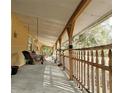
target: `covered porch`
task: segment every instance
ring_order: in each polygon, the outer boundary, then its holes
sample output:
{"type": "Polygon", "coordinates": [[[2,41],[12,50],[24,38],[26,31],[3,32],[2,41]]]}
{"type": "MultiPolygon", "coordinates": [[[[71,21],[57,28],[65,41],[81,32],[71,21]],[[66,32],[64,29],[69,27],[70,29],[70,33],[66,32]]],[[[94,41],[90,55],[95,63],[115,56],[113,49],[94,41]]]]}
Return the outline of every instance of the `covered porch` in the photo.
{"type": "Polygon", "coordinates": [[[112,93],[112,39],[111,35],[112,31],[112,26],[111,22],[112,16],[112,7],[111,0],[52,0],[54,1],[48,0],[35,0],[37,1],[31,0],[16,0],[12,2],[12,61],[11,66],[19,66],[18,73],[12,77],[12,93],[112,93]],[[42,55],[52,58],[49,60],[45,60],[43,65],[37,63],[33,65],[26,65],[25,59],[21,52],[25,50],[30,52],[35,51],[37,55],[42,55]]]}

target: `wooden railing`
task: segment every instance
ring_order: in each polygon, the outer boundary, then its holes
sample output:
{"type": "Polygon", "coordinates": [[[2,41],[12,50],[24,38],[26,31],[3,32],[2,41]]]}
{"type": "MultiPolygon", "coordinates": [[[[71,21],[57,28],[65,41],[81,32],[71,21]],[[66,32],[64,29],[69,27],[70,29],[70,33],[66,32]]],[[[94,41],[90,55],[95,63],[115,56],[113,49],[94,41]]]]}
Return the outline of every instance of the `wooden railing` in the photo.
{"type": "Polygon", "coordinates": [[[81,90],[82,91],[87,91],[89,93],[112,93],[112,46],[111,44],[109,45],[99,46],[86,48],[76,49],[71,49],[72,51],[72,55],[74,55],[70,57],[69,54],[68,49],[64,50],[61,51],[61,55],[59,55],[61,59],[61,63],[63,64],[63,67],[67,73],[68,75],[70,70],[69,67],[69,58],[71,58],[73,62],[72,67],[73,65],[73,79],[77,85],[81,90]]]}

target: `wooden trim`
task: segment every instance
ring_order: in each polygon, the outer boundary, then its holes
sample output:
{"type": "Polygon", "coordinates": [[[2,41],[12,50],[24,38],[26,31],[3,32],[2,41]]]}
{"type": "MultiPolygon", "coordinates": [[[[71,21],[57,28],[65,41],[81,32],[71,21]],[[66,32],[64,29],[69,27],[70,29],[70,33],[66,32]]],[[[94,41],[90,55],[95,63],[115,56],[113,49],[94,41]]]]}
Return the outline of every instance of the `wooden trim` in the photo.
{"type": "MultiPolygon", "coordinates": [[[[107,49],[111,49],[112,48],[112,44],[107,44],[109,45],[104,45],[92,47],[84,48],[72,49],[71,50],[94,50],[107,49]]],[[[63,51],[69,50],[70,49],[63,49],[63,51]]]]}
{"type": "Polygon", "coordinates": [[[73,13],[69,20],[68,21],[65,27],[62,32],[59,36],[56,42],[59,40],[59,39],[63,34],[69,25],[73,23],[72,22],[76,20],[79,15],[83,12],[90,2],[92,0],[81,0],[81,1],[74,12],[73,13]]]}
{"type": "MultiPolygon", "coordinates": [[[[73,36],[72,38],[73,38],[79,35],[92,28],[106,20],[112,16],[112,10],[111,10],[97,20],[86,27],[78,33],[73,36]]],[[[64,43],[68,41],[68,40],[64,42],[62,43],[64,43]]]]}

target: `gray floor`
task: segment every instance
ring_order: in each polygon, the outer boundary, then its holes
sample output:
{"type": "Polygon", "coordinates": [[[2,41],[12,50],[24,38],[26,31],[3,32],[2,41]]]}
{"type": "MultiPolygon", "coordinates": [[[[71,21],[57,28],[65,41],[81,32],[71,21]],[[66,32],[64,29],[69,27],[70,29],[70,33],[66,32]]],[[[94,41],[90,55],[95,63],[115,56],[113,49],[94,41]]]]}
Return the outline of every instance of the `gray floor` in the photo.
{"type": "Polygon", "coordinates": [[[75,86],[73,82],[68,81],[68,80],[65,75],[63,71],[53,63],[51,62],[45,62],[45,64],[43,65],[39,64],[33,65],[26,65],[19,69],[18,73],[16,74],[18,75],[13,75],[11,81],[12,92],[10,93],[80,93],[76,87],[75,86]]]}

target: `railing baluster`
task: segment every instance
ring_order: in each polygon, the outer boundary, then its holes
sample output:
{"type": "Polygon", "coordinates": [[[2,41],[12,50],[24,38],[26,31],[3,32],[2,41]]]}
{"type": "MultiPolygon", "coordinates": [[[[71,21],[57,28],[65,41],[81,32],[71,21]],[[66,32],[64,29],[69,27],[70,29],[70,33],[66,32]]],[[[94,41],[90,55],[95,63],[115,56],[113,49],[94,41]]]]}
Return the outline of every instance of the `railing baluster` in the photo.
{"type": "MultiPolygon", "coordinates": [[[[97,66],[96,69],[96,79],[97,91],[96,89],[97,93],[99,93],[99,70],[97,66]]],[[[96,64],[98,64],[98,50],[96,50],[96,64]]]]}
{"type": "MultiPolygon", "coordinates": [[[[89,91],[90,87],[89,84],[90,86],[89,77],[89,64],[87,64],[87,82],[88,89],[89,91]]],[[[89,63],[89,49],[87,52],[87,60],[89,63]]]]}
{"type": "Polygon", "coordinates": [[[72,59],[73,63],[73,77],[75,73],[75,59],[74,61],[75,53],[73,49],[73,55],[72,59]]]}
{"type": "MultiPolygon", "coordinates": [[[[77,78],[77,59],[76,61],[77,55],[77,51],[75,49],[75,78],[77,78]]],[[[77,84],[77,81],[76,82],[77,84]]]]}
{"type": "Polygon", "coordinates": [[[85,82],[85,63],[86,65],[85,60],[85,49],[84,51],[84,87],[86,85],[85,82]]]}
{"type": "Polygon", "coordinates": [[[63,52],[63,70],[65,70],[65,60],[64,57],[65,59],[64,54],[64,50],[63,52]]]}
{"type": "MultiPolygon", "coordinates": [[[[80,60],[78,60],[78,80],[80,83],[80,60]]],[[[78,59],[80,59],[80,50],[78,50],[78,59]]],[[[80,85],[79,83],[79,87],[80,89],[80,85]]]]}
{"type": "MultiPolygon", "coordinates": [[[[77,80],[79,80],[79,63],[78,59],[79,57],[79,53],[77,49],[77,80]]],[[[79,84],[78,82],[78,86],[79,88],[79,84]]]]}
{"type": "MultiPolygon", "coordinates": [[[[77,77],[78,82],[79,82],[79,59],[78,61],[79,57],[79,50],[77,50],[78,54],[77,58],[78,68],[78,77],[77,75],[78,79],[77,77]]],[[[78,84],[79,89],[80,87],[79,83],[78,84]]]]}
{"type": "MultiPolygon", "coordinates": [[[[94,93],[94,70],[92,65],[91,67],[91,71],[92,83],[92,93],[94,93]]],[[[93,64],[93,51],[91,49],[91,61],[93,64]]]]}
{"type": "MultiPolygon", "coordinates": [[[[106,88],[105,75],[105,71],[106,70],[102,69],[102,93],[106,93],[106,88]]],[[[101,52],[101,58],[102,56],[101,62],[104,67],[105,64],[104,55],[104,51],[102,49],[101,52]]]]}
{"type": "Polygon", "coordinates": [[[109,66],[111,69],[109,72],[109,79],[110,89],[110,93],[112,93],[112,52],[110,48],[109,50],[108,56],[109,58],[109,66]]]}
{"type": "MultiPolygon", "coordinates": [[[[78,59],[77,61],[78,57],[78,51],[76,51],[76,56],[77,54],[76,59],[77,68],[76,66],[77,70],[76,68],[77,72],[75,73],[77,73],[76,78],[78,81],[78,59]]],[[[78,87],[78,83],[77,81],[77,85],[78,87]]]]}
{"type": "MultiPolygon", "coordinates": [[[[91,80],[91,65],[89,65],[89,90],[91,93],[91,87],[92,89],[91,83],[92,85],[91,80]]],[[[89,50],[89,61],[91,64],[91,50],[89,50]]]]}
{"type": "Polygon", "coordinates": [[[74,54],[73,59],[74,63],[73,61],[74,66],[72,67],[74,67],[73,70],[74,68],[73,75],[74,80],[75,82],[76,70],[76,60],[75,59],[76,53],[74,49],[74,53],[73,51],[74,54]]]}
{"type": "Polygon", "coordinates": [[[79,81],[79,59],[78,61],[79,57],[79,50],[77,50],[78,56],[77,57],[78,69],[78,74],[77,78],[79,81]]]}
{"type": "MultiPolygon", "coordinates": [[[[81,82],[80,75],[81,77],[81,72],[80,74],[81,70],[81,66],[80,68],[81,64],[80,66],[81,62],[80,60],[79,60],[79,82],[81,82]]],[[[80,59],[81,57],[80,56],[81,56],[80,51],[79,49],[79,58],[80,59]]],[[[80,86],[79,86],[80,88],[82,87],[80,86]]]]}
{"type": "MultiPolygon", "coordinates": [[[[76,60],[74,59],[75,63],[74,61],[75,65],[74,63],[75,67],[75,72],[74,70],[75,74],[75,78],[76,76],[76,60]]],[[[75,53],[75,57],[74,58],[76,58],[76,50],[75,53]]]]}
{"type": "Polygon", "coordinates": [[[85,54],[86,52],[85,57],[85,64],[86,62],[85,67],[85,81],[86,85],[85,85],[87,89],[88,84],[87,80],[88,78],[87,71],[88,73],[87,68],[87,64],[88,66],[87,61],[87,49],[86,51],[85,54]]]}
{"type": "Polygon", "coordinates": [[[83,74],[82,72],[83,75],[82,78],[83,86],[84,84],[84,49],[82,52],[82,61],[83,59],[82,63],[83,67],[82,70],[83,74]]]}
{"type": "MultiPolygon", "coordinates": [[[[83,62],[81,61],[81,84],[83,85],[83,62]]],[[[81,59],[82,61],[83,59],[83,52],[81,50],[81,59]]],[[[82,89],[81,89],[83,92],[83,86],[82,89]]]]}

